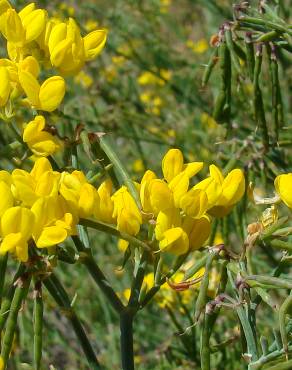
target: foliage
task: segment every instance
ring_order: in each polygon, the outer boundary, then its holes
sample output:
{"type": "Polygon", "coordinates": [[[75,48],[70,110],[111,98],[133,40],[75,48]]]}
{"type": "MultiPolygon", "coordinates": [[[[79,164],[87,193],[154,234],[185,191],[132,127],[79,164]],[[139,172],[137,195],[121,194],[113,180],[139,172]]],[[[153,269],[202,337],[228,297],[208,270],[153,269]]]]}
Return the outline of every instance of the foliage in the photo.
{"type": "Polygon", "coordinates": [[[292,198],[290,102],[292,33],[289,1],[253,1],[234,4],[229,1],[154,0],[140,1],[39,1],[38,5],[21,1],[0,0],[0,30],[2,37],[0,67],[1,164],[0,179],[0,291],[1,369],[135,369],[287,369],[292,367],[291,316],[291,218],[292,198]]]}

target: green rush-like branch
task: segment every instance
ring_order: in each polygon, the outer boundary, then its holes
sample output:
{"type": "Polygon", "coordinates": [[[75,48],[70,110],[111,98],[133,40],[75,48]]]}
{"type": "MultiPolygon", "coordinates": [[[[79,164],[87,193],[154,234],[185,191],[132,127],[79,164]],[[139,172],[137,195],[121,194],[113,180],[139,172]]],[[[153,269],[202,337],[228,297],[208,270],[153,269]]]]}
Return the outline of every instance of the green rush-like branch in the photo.
{"type": "Polygon", "coordinates": [[[65,290],[60,282],[54,274],[52,274],[47,278],[43,282],[48,291],[53,298],[60,307],[68,319],[71,323],[75,333],[80,343],[89,364],[91,370],[101,370],[102,368],[98,361],[95,353],[80,321],[78,317],[75,312],[71,306],[70,300],[65,290]]]}

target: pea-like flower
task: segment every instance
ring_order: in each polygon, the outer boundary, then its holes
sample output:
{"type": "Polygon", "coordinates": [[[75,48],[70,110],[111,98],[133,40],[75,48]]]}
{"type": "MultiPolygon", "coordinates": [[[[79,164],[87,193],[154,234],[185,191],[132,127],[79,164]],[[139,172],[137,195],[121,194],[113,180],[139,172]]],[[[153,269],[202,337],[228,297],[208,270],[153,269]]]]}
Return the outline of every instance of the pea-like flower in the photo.
{"type": "Polygon", "coordinates": [[[26,95],[29,103],[34,109],[46,111],[51,112],[57,109],[61,103],[64,97],[66,88],[64,79],[60,76],[54,76],[46,79],[41,86],[33,74],[27,71],[22,70],[19,74],[19,80],[20,84],[26,95]]]}
{"type": "Polygon", "coordinates": [[[0,30],[3,35],[9,43],[15,44],[18,48],[37,39],[42,32],[45,27],[47,14],[45,10],[39,9],[35,9],[35,4],[31,3],[24,8],[17,14],[16,10],[8,6],[5,12],[2,13],[0,17],[0,30]]]}
{"type": "Polygon", "coordinates": [[[28,258],[28,240],[31,238],[33,225],[34,225],[34,215],[31,210],[23,207],[18,206],[14,207],[8,208],[1,218],[1,230],[2,242],[0,246],[0,253],[3,254],[10,252],[14,254],[21,261],[26,262],[28,258]]]}
{"type": "Polygon", "coordinates": [[[168,230],[164,232],[163,237],[159,244],[159,247],[162,252],[166,251],[172,253],[176,255],[180,255],[184,254],[188,251],[189,247],[189,241],[187,233],[180,227],[176,227],[168,230]]]}
{"type": "Polygon", "coordinates": [[[276,177],[274,183],[276,191],[280,197],[283,202],[290,208],[292,208],[292,190],[291,192],[292,186],[292,173],[288,173],[286,174],[282,174],[276,177]]]}
{"type": "Polygon", "coordinates": [[[141,213],[136,204],[135,201],[125,186],[123,186],[113,194],[112,198],[114,205],[113,217],[117,219],[117,228],[118,230],[126,232],[131,235],[137,235],[140,229],[142,222],[142,217],[141,213]]]}
{"type": "Polygon", "coordinates": [[[208,212],[213,215],[219,217],[227,215],[231,210],[234,205],[241,199],[244,194],[245,190],[245,180],[244,176],[243,171],[239,169],[235,169],[228,173],[225,179],[219,168],[212,164],[209,169],[210,169],[210,177],[207,178],[195,185],[193,189],[200,189],[205,191],[207,195],[208,199],[208,212]]]}
{"type": "Polygon", "coordinates": [[[44,116],[37,116],[31,121],[25,125],[23,133],[23,140],[28,146],[35,155],[38,156],[46,157],[55,153],[62,148],[62,143],[60,139],[44,129],[46,124],[44,116]]]}

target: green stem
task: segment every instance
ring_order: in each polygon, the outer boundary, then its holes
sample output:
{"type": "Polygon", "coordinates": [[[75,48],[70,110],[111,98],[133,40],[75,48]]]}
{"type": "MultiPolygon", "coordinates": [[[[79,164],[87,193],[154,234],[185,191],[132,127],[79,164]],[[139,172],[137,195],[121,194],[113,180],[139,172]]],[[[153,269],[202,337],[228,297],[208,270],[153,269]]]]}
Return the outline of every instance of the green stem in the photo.
{"type": "Polygon", "coordinates": [[[136,247],[139,247],[146,250],[151,251],[151,249],[148,244],[124,232],[118,230],[112,226],[94,220],[88,219],[79,219],[79,224],[93,229],[98,230],[125,240],[129,242],[131,244],[136,247]]]}
{"type": "Polygon", "coordinates": [[[72,239],[78,251],[83,253],[83,258],[81,258],[81,261],[85,266],[89,272],[94,281],[102,291],[109,301],[115,310],[120,313],[124,308],[123,304],[111,286],[107,279],[94,260],[90,249],[85,247],[81,240],[76,236],[72,236],[72,239]]]}
{"type": "Polygon", "coordinates": [[[6,294],[2,299],[1,303],[0,318],[0,333],[1,333],[3,329],[6,322],[11,304],[16,288],[15,282],[21,277],[25,270],[25,268],[24,264],[20,264],[18,269],[13,279],[13,281],[7,293],[6,294]]]}
{"type": "Polygon", "coordinates": [[[204,275],[201,282],[200,286],[199,295],[198,295],[195,307],[195,319],[194,317],[195,322],[197,322],[200,316],[202,311],[206,305],[207,301],[207,291],[209,283],[209,275],[211,270],[212,264],[213,261],[216,255],[212,252],[207,258],[206,262],[204,275]]]}
{"type": "MultiPolygon", "coordinates": [[[[252,328],[250,320],[250,316],[245,309],[242,304],[240,304],[235,307],[240,323],[242,327],[247,346],[247,350],[250,356],[252,361],[257,360],[258,357],[257,346],[256,340],[254,336],[254,332],[252,328]]],[[[229,269],[228,274],[229,280],[233,289],[236,291],[236,296],[237,294],[237,290],[232,273],[229,269]]]]}
{"type": "Polygon", "coordinates": [[[134,370],[135,366],[134,367],[134,362],[133,339],[133,320],[134,316],[131,310],[125,310],[120,315],[120,329],[121,335],[120,340],[121,344],[121,348],[122,370],[134,370]]]}
{"type": "Polygon", "coordinates": [[[135,200],[139,208],[141,208],[141,206],[140,199],[135,186],[125,168],[116,154],[113,150],[106,137],[102,136],[99,140],[100,141],[100,145],[102,149],[106,154],[110,160],[113,164],[122,181],[127,187],[129,191],[135,200]]]}
{"type": "Polygon", "coordinates": [[[31,276],[27,276],[21,278],[18,282],[15,291],[11,304],[7,321],[6,329],[4,335],[1,352],[1,356],[3,360],[4,365],[4,369],[6,368],[8,359],[10,354],[13,342],[15,332],[17,323],[17,317],[22,305],[22,303],[25,299],[27,295],[31,279],[31,276]]]}
{"type": "Polygon", "coordinates": [[[8,253],[4,254],[6,255],[1,255],[0,258],[0,302],[1,302],[3,294],[3,290],[5,281],[6,270],[8,257],[8,253]]]}
{"type": "Polygon", "coordinates": [[[239,20],[239,22],[246,22],[257,25],[262,25],[272,29],[276,30],[280,32],[290,34],[288,35],[292,36],[292,31],[288,29],[289,28],[263,19],[259,19],[254,17],[241,17],[239,20]]]}
{"type": "MultiPolygon", "coordinates": [[[[264,365],[276,359],[284,354],[284,349],[280,349],[282,350],[276,350],[271,353],[268,354],[261,357],[256,361],[252,363],[249,364],[249,370],[257,370],[262,368],[263,366],[264,365]]],[[[292,346],[289,346],[288,348],[288,352],[291,352],[292,350],[292,346]]]]}
{"type": "Polygon", "coordinates": [[[33,316],[34,338],[34,370],[39,370],[41,365],[42,353],[42,348],[43,316],[43,312],[44,308],[43,306],[42,289],[41,282],[37,281],[35,286],[35,290],[34,309],[33,316]]]}
{"type": "Polygon", "coordinates": [[[90,367],[90,369],[98,370],[102,368],[97,360],[97,359],[93,349],[89,341],[82,325],[79,319],[71,306],[70,300],[66,292],[61,284],[55,275],[51,274],[48,278],[44,280],[44,284],[51,295],[59,306],[62,308],[71,324],[78,339],[81,345],[90,367]]]}

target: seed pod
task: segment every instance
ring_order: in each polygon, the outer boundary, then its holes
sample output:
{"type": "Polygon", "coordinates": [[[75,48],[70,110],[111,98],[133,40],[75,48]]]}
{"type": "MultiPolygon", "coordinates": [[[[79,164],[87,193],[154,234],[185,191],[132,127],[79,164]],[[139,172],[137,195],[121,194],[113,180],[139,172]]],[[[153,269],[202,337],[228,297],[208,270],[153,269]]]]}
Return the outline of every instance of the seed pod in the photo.
{"type": "Polygon", "coordinates": [[[239,60],[235,51],[233,37],[232,39],[232,34],[231,30],[230,25],[229,23],[226,23],[224,27],[225,33],[225,38],[227,46],[229,50],[232,62],[238,74],[241,74],[241,69],[239,60]]]}
{"type": "Polygon", "coordinates": [[[254,75],[255,59],[254,52],[254,48],[250,32],[247,32],[245,36],[246,55],[247,57],[247,65],[249,73],[250,80],[253,81],[254,75]]]}
{"type": "Polygon", "coordinates": [[[219,52],[220,74],[220,90],[218,95],[215,100],[213,114],[214,119],[220,124],[225,123],[230,123],[230,113],[231,91],[231,61],[229,49],[227,47],[225,42],[223,41],[219,47],[219,52]]]}
{"type": "Polygon", "coordinates": [[[276,50],[276,46],[272,44],[271,47],[271,66],[272,88],[272,101],[273,111],[272,113],[273,117],[276,136],[276,137],[278,141],[279,128],[283,126],[284,125],[283,118],[284,120],[283,113],[283,107],[281,91],[279,80],[278,64],[276,50]]]}
{"type": "Polygon", "coordinates": [[[42,341],[43,319],[43,309],[42,288],[41,283],[42,282],[38,281],[35,286],[35,290],[33,318],[34,340],[34,370],[39,370],[41,365],[42,353],[42,341]]]}
{"type": "Polygon", "coordinates": [[[202,87],[205,87],[207,84],[214,68],[218,61],[218,47],[216,47],[212,53],[209,60],[204,72],[202,80],[202,87]]]}
{"type": "Polygon", "coordinates": [[[279,36],[279,32],[274,30],[266,33],[265,33],[255,40],[256,43],[263,42],[268,42],[273,40],[279,36]]]}
{"type": "Polygon", "coordinates": [[[266,152],[269,147],[269,139],[267,125],[265,115],[263,102],[261,90],[259,84],[259,77],[261,72],[262,62],[262,44],[257,45],[257,50],[255,60],[255,65],[253,82],[254,88],[254,110],[255,118],[257,123],[260,127],[262,136],[262,141],[266,152]]]}

